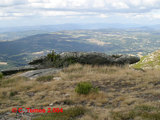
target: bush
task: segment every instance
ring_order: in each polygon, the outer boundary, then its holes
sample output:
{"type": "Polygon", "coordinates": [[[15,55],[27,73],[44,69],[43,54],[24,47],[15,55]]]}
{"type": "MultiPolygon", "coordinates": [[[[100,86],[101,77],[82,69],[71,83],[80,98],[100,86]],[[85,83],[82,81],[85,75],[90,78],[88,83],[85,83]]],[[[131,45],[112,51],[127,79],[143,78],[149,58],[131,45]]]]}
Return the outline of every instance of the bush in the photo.
{"type": "Polygon", "coordinates": [[[57,53],[53,51],[47,55],[48,64],[53,66],[54,67],[66,67],[72,64],[77,63],[77,58],[73,57],[69,57],[61,58],[59,54],[55,54],[57,53]]]}
{"type": "Polygon", "coordinates": [[[4,78],[3,77],[3,75],[0,71],[0,79],[4,78]]]}
{"type": "Polygon", "coordinates": [[[87,93],[91,92],[92,87],[93,88],[91,83],[87,82],[82,82],[78,84],[75,90],[78,94],[89,94],[87,93]]]}
{"type": "Polygon", "coordinates": [[[60,59],[60,57],[57,53],[56,55],[56,52],[52,51],[52,53],[49,53],[47,56],[48,60],[49,59],[53,62],[55,62],[60,59]]]}
{"type": "Polygon", "coordinates": [[[11,92],[10,93],[11,98],[12,97],[18,94],[18,92],[17,91],[13,91],[11,92]]]}

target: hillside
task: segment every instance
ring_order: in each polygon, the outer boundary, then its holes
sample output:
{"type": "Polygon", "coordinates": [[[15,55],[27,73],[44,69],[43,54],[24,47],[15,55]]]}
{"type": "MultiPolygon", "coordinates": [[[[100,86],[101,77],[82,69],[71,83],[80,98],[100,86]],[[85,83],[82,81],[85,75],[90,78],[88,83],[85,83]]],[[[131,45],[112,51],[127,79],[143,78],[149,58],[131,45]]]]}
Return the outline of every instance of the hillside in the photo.
{"type": "Polygon", "coordinates": [[[55,74],[43,76],[36,78],[31,79],[18,76],[22,73],[1,79],[0,84],[0,107],[1,105],[0,114],[0,118],[7,119],[11,118],[15,120],[22,119],[28,119],[33,118],[33,120],[47,120],[58,119],[69,120],[73,119],[78,120],[160,120],[160,106],[159,99],[160,93],[159,89],[160,85],[160,77],[159,70],[155,70],[137,71],[131,69],[127,66],[122,67],[110,66],[112,67],[102,66],[96,66],[75,64],[70,66],[55,74]],[[11,112],[12,108],[23,108],[23,110],[26,108],[44,109],[48,112],[48,108],[63,108],[63,113],[47,113],[49,114],[41,113],[20,113],[16,114],[11,112]],[[90,82],[86,84],[91,84],[92,91],[86,94],[80,94],[76,92],[77,85],[82,82],[90,82]]]}
{"type": "MultiPolygon", "coordinates": [[[[8,64],[6,65],[0,65],[0,69],[10,68],[14,66],[22,66],[27,64],[33,58],[45,55],[49,52],[54,49],[56,52],[75,51],[81,51],[90,52],[92,51],[101,52],[109,54],[131,54],[141,56],[145,55],[156,50],[160,48],[159,39],[160,37],[159,30],[155,30],[135,29],[101,29],[99,30],[81,30],[67,31],[53,32],[49,32],[44,34],[40,34],[29,36],[22,38],[19,36],[17,36],[21,38],[19,39],[14,40],[14,33],[10,36],[13,36],[14,41],[6,41],[0,42],[0,62],[5,62],[8,64]]],[[[24,35],[24,36],[32,33],[33,32],[25,33],[26,32],[22,33],[24,34],[16,33],[16,35],[24,35]]],[[[12,40],[12,38],[7,38],[7,40],[12,40]]],[[[35,31],[34,35],[37,32],[35,31]]]]}
{"type": "Polygon", "coordinates": [[[153,68],[151,69],[157,68],[155,69],[160,69],[160,50],[157,51],[152,53],[146,56],[143,56],[139,62],[131,66],[134,68],[141,69],[149,69],[153,68]]]}

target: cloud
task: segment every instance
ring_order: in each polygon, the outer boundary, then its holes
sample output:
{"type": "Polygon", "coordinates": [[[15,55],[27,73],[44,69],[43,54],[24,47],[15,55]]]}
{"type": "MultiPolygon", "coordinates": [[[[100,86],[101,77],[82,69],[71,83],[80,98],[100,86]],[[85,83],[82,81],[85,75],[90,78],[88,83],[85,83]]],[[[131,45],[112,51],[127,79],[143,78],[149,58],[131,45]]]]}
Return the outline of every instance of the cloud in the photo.
{"type": "Polygon", "coordinates": [[[32,17],[36,17],[42,16],[40,17],[57,16],[62,16],[66,17],[73,16],[81,17],[90,16],[96,16],[104,19],[116,14],[128,17],[132,17],[136,18],[152,16],[156,19],[159,19],[159,11],[156,15],[156,13],[152,14],[153,11],[156,10],[160,11],[160,0],[0,0],[0,16],[2,20],[2,18],[11,17],[24,17],[28,16],[32,17]]]}

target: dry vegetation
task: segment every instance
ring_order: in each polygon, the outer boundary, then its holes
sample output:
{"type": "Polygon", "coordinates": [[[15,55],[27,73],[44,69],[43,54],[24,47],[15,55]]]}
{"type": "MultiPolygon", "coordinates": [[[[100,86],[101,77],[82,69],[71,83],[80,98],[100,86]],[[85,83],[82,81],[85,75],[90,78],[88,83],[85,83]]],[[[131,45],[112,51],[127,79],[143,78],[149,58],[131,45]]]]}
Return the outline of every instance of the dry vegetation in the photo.
{"type": "MultiPolygon", "coordinates": [[[[74,118],[78,120],[160,120],[160,70],[154,70],[138,71],[131,69],[127,66],[123,67],[117,67],[113,66],[109,67],[105,66],[95,66],[75,64],[70,66],[59,73],[52,76],[48,76],[41,78],[29,80],[28,78],[17,77],[18,75],[13,76],[9,78],[3,78],[0,83],[0,112],[2,113],[7,111],[11,111],[11,107],[21,107],[26,108],[30,107],[39,108],[49,108],[56,107],[65,109],[69,109],[75,106],[80,106],[88,110],[84,114],[74,118]],[[94,87],[99,89],[98,92],[92,92],[86,95],[80,95],[75,92],[76,85],[81,82],[90,82],[94,87]]],[[[72,118],[67,118],[65,120],[69,120],[72,118]]]]}

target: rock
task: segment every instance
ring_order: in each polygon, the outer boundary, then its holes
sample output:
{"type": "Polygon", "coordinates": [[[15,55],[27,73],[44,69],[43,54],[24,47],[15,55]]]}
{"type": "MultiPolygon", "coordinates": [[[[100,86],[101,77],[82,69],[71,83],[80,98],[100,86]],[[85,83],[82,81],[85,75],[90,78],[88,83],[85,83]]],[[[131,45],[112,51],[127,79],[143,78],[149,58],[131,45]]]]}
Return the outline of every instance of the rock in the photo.
{"type": "Polygon", "coordinates": [[[61,80],[61,77],[55,77],[52,79],[57,80],[61,80]]]}
{"type": "Polygon", "coordinates": [[[35,95],[34,92],[29,92],[26,94],[30,97],[33,97],[35,95]]]}
{"type": "Polygon", "coordinates": [[[38,65],[36,64],[42,64],[46,57],[44,56],[39,57],[41,58],[37,58],[28,63],[30,65],[36,65],[34,64],[38,65]]]}
{"type": "Polygon", "coordinates": [[[69,94],[65,94],[64,97],[69,97],[70,95],[69,94]]]}
{"type": "Polygon", "coordinates": [[[49,106],[53,106],[53,103],[50,103],[49,106]]]}
{"type": "Polygon", "coordinates": [[[115,63],[118,64],[133,64],[139,61],[141,59],[138,57],[125,55],[123,55],[115,59],[115,63]]]}
{"type": "Polygon", "coordinates": [[[131,67],[135,69],[144,69],[142,70],[151,69],[160,69],[160,50],[158,50],[154,52],[142,57],[140,61],[130,66],[131,67]]]}
{"type": "Polygon", "coordinates": [[[47,59],[47,57],[42,57],[38,59],[34,60],[28,64],[40,64],[44,66],[50,63],[50,65],[55,65],[57,67],[62,67],[70,65],[68,64],[77,63],[83,64],[100,65],[117,65],[132,64],[137,62],[141,59],[139,57],[126,55],[108,55],[104,53],[90,52],[64,52],[60,54],[57,55],[61,57],[58,58],[58,60],[52,62],[47,59]]]}
{"type": "Polygon", "coordinates": [[[1,73],[4,75],[11,75],[16,73],[21,72],[32,70],[35,70],[39,68],[39,66],[37,65],[33,65],[35,66],[28,66],[18,67],[6,70],[2,70],[1,73]]]}
{"type": "Polygon", "coordinates": [[[47,69],[45,71],[45,68],[55,67],[58,68],[66,67],[71,64],[76,63],[84,64],[99,65],[117,65],[132,64],[137,62],[141,59],[139,57],[126,55],[108,55],[104,53],[90,52],[64,52],[60,54],[54,54],[54,55],[52,59],[51,59],[46,56],[41,57],[30,62],[28,66],[21,67],[0,71],[5,75],[9,75],[14,74],[18,72],[22,72],[32,70],[43,69],[41,70],[35,71],[31,71],[24,74],[23,75],[32,78],[43,75],[47,73],[53,73],[59,69],[47,69]],[[55,59],[53,60],[54,57],[55,59]]]}
{"type": "Polygon", "coordinates": [[[71,58],[75,58],[76,59],[78,63],[86,64],[90,64],[95,65],[95,64],[100,65],[109,65],[118,64],[116,65],[132,64],[137,62],[141,59],[139,57],[126,55],[107,55],[104,53],[88,52],[89,53],[85,52],[65,52],[60,54],[61,59],[71,58]]]}
{"type": "Polygon", "coordinates": [[[36,78],[41,76],[50,75],[58,72],[62,69],[51,68],[49,68],[47,69],[34,70],[30,71],[20,74],[19,76],[26,77],[31,79],[36,78]]]}

